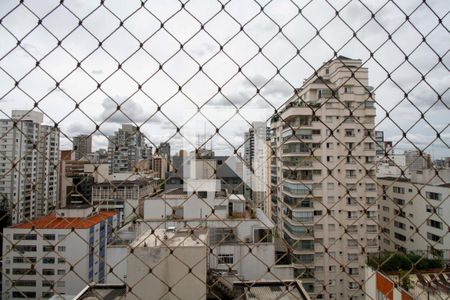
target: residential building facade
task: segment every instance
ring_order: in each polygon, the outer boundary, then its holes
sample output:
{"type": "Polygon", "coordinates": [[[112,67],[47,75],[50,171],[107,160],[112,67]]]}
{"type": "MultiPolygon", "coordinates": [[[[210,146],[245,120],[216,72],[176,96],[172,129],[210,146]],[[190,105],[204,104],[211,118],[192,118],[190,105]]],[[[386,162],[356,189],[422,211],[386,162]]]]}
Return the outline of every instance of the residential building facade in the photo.
{"type": "Polygon", "coordinates": [[[122,126],[114,135],[109,137],[108,150],[110,169],[110,173],[134,172],[137,168],[139,162],[143,160],[151,161],[152,148],[145,143],[145,136],[135,126],[128,124],[122,124],[122,126]]]}
{"type": "Polygon", "coordinates": [[[119,223],[118,216],[115,212],[93,212],[91,208],[80,208],[76,209],[59,209],[48,215],[4,229],[3,240],[3,264],[2,269],[3,279],[2,299],[48,299],[54,294],[76,295],[89,282],[104,282],[107,272],[105,261],[106,246],[112,239],[112,233],[119,223]]]}
{"type": "Polygon", "coordinates": [[[412,252],[431,257],[438,256],[450,260],[450,238],[448,234],[447,217],[450,211],[450,204],[448,200],[450,196],[450,169],[444,169],[437,171],[432,169],[411,172],[411,178],[399,177],[379,177],[378,182],[383,187],[379,189],[379,222],[382,230],[380,244],[382,251],[395,251],[412,252]]]}
{"type": "Polygon", "coordinates": [[[92,135],[80,135],[73,137],[73,150],[75,154],[75,160],[86,159],[87,159],[91,156],[92,150],[92,135]]]}
{"type": "Polygon", "coordinates": [[[12,223],[14,224],[45,215],[56,206],[58,197],[58,174],[59,152],[59,131],[52,126],[43,125],[43,114],[35,111],[13,110],[11,119],[0,119],[0,160],[1,164],[0,191],[1,201],[5,202],[9,208],[12,223]]]}
{"type": "Polygon", "coordinates": [[[279,234],[283,235],[292,258],[295,276],[303,281],[306,290],[319,299],[364,299],[364,294],[360,289],[364,281],[364,266],[367,254],[378,250],[377,201],[377,189],[374,166],[376,154],[374,135],[375,115],[374,96],[368,84],[368,69],[363,66],[360,60],[340,56],[326,63],[313,75],[304,81],[304,83],[289,100],[284,108],[272,118],[272,147],[275,152],[271,164],[271,205],[272,219],[276,224],[279,234]]]}
{"type": "Polygon", "coordinates": [[[269,177],[270,179],[270,158],[271,154],[270,143],[270,127],[267,127],[266,122],[253,122],[252,126],[244,136],[244,159],[246,166],[244,169],[245,195],[250,199],[251,199],[255,206],[260,208],[266,211],[270,186],[269,177]]]}

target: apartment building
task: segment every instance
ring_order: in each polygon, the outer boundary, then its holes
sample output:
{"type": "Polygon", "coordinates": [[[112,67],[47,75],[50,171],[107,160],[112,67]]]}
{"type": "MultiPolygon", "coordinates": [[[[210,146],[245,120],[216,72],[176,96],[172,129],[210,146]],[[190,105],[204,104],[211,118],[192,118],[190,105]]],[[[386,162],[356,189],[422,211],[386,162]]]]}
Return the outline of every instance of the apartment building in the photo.
{"type": "Polygon", "coordinates": [[[0,193],[1,201],[6,202],[11,215],[12,225],[34,218],[45,215],[55,207],[58,197],[58,172],[59,150],[59,131],[52,126],[43,125],[43,114],[35,111],[19,110],[13,110],[11,119],[0,119],[0,175],[0,193]]]}
{"type": "Polygon", "coordinates": [[[244,173],[245,191],[245,196],[252,200],[255,206],[260,208],[266,211],[268,206],[268,198],[270,187],[269,181],[270,171],[270,157],[271,153],[270,144],[270,127],[267,127],[266,122],[253,122],[252,126],[244,136],[244,159],[246,166],[244,173]]]}
{"type": "Polygon", "coordinates": [[[86,159],[87,159],[91,156],[92,150],[92,135],[80,135],[73,137],[73,149],[75,156],[75,160],[86,159]]]}
{"type": "Polygon", "coordinates": [[[121,215],[121,219],[125,222],[138,217],[139,215],[139,208],[140,202],[154,193],[158,188],[158,182],[150,179],[134,179],[130,178],[130,180],[122,179],[124,180],[110,180],[102,182],[97,182],[92,185],[92,205],[101,210],[112,211],[116,211],[121,215]]]}
{"type": "Polygon", "coordinates": [[[167,157],[163,155],[156,154],[152,156],[152,172],[153,176],[162,180],[166,180],[166,174],[168,170],[168,166],[169,162],[167,157]]]}
{"type": "Polygon", "coordinates": [[[361,289],[364,281],[364,268],[367,254],[378,251],[377,202],[377,187],[374,167],[376,146],[374,134],[375,114],[374,96],[368,83],[368,69],[362,66],[361,60],[340,56],[322,65],[315,74],[308,78],[289,100],[284,108],[271,119],[272,137],[272,147],[275,151],[271,164],[271,178],[272,192],[271,201],[272,219],[276,224],[278,231],[287,242],[292,255],[295,276],[303,281],[306,290],[319,299],[361,299],[365,296],[361,289]]]}
{"type": "Polygon", "coordinates": [[[414,171],[426,169],[431,168],[432,165],[431,156],[430,154],[421,152],[417,150],[409,150],[404,152],[406,165],[409,169],[409,170],[414,171]]]}
{"type": "Polygon", "coordinates": [[[103,282],[106,277],[105,266],[106,245],[112,240],[112,235],[119,222],[116,212],[94,212],[91,207],[73,209],[59,209],[48,215],[4,229],[3,240],[2,299],[49,299],[53,294],[66,295],[75,295],[82,290],[87,283],[94,282],[103,282]]]}
{"type": "Polygon", "coordinates": [[[152,147],[145,144],[145,136],[135,126],[128,124],[122,124],[121,128],[108,138],[108,151],[110,167],[110,173],[134,172],[137,167],[139,162],[146,159],[151,164],[152,147]]]}
{"type": "Polygon", "coordinates": [[[438,255],[450,260],[450,237],[448,233],[448,215],[450,211],[450,169],[442,169],[438,171],[431,169],[425,169],[411,172],[411,178],[399,177],[378,177],[378,183],[383,187],[379,189],[379,222],[382,230],[380,244],[382,251],[394,251],[413,252],[423,255],[431,256],[438,255]]]}
{"type": "Polygon", "coordinates": [[[213,173],[215,169],[215,176],[221,183],[222,188],[226,189],[229,193],[240,194],[244,194],[243,171],[244,168],[242,160],[235,156],[218,156],[216,155],[208,157],[195,157],[187,155],[182,156],[178,155],[172,156],[171,165],[172,170],[166,174],[165,189],[167,190],[179,188],[182,188],[184,184],[184,179],[188,179],[189,175],[189,172],[184,172],[185,166],[188,170],[190,167],[191,161],[195,161],[198,164],[203,164],[203,169],[213,173]]]}

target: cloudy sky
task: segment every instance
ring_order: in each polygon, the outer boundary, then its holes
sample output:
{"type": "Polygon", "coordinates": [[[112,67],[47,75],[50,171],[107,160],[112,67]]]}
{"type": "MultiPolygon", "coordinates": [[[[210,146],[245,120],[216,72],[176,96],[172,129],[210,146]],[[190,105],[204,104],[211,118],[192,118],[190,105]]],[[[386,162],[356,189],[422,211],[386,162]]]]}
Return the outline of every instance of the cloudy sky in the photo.
{"type": "Polygon", "coordinates": [[[107,147],[106,135],[113,133],[123,123],[136,123],[154,146],[168,140],[174,148],[189,148],[203,142],[206,136],[216,132],[211,141],[218,154],[231,153],[235,148],[242,152],[243,135],[253,121],[267,120],[308,76],[337,53],[352,58],[360,58],[369,70],[369,84],[375,88],[377,105],[377,127],[402,150],[416,146],[438,157],[449,156],[450,56],[450,19],[448,1],[396,0],[333,1],[315,0],[311,1],[295,0],[254,1],[246,0],[136,1],[106,0],[102,6],[96,1],[68,0],[64,1],[36,0],[15,1],[1,0],[0,8],[0,118],[9,117],[12,109],[38,109],[46,114],[46,124],[57,123],[63,133],[62,146],[70,149],[70,137],[83,133],[94,133],[94,148],[107,147]]]}

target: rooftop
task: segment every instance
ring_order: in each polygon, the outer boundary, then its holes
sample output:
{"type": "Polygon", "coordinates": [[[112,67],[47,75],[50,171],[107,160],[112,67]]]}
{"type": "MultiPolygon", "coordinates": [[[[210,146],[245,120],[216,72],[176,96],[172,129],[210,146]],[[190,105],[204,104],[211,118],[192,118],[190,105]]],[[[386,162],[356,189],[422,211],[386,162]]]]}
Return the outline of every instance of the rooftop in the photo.
{"type": "Polygon", "coordinates": [[[297,281],[253,281],[249,282],[238,282],[234,284],[234,288],[239,297],[238,299],[251,300],[298,300],[306,300],[310,299],[306,291],[302,288],[301,282],[297,281]]]}
{"type": "Polygon", "coordinates": [[[84,289],[77,295],[72,300],[79,300],[83,299],[90,300],[101,299],[108,300],[112,300],[125,299],[126,289],[125,285],[117,284],[97,284],[93,286],[88,286],[84,289]]]}
{"type": "Polygon", "coordinates": [[[106,211],[100,211],[100,212],[93,214],[90,216],[85,218],[79,217],[60,217],[54,212],[46,216],[41,217],[31,221],[18,224],[10,227],[11,228],[26,229],[30,229],[34,228],[39,229],[69,229],[73,228],[78,229],[86,229],[91,227],[102,221],[107,219],[117,214],[116,212],[106,211]]]}
{"type": "Polygon", "coordinates": [[[205,228],[196,229],[194,230],[186,228],[176,229],[156,229],[153,234],[151,229],[146,231],[138,237],[132,242],[131,247],[135,248],[138,247],[177,247],[181,246],[186,247],[201,247],[207,245],[207,236],[208,230],[205,228]]]}

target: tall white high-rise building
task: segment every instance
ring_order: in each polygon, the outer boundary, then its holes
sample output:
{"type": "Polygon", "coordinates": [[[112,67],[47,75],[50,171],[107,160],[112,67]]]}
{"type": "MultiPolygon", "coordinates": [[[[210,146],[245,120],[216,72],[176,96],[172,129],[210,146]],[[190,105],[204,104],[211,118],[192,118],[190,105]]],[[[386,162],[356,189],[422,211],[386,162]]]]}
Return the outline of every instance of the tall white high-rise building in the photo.
{"type": "Polygon", "coordinates": [[[10,211],[12,224],[14,224],[45,215],[56,206],[58,198],[58,173],[59,151],[59,130],[51,126],[43,125],[43,114],[35,111],[19,110],[13,110],[11,119],[0,119],[0,175],[0,193],[1,201],[6,201],[10,211]]]}
{"type": "Polygon", "coordinates": [[[299,88],[280,112],[272,118],[272,146],[276,153],[273,157],[271,166],[272,178],[272,218],[291,251],[291,257],[295,276],[301,278],[307,291],[321,299],[363,299],[364,268],[368,253],[378,251],[377,202],[377,189],[374,166],[376,149],[374,137],[375,110],[373,94],[368,84],[368,69],[363,67],[361,60],[339,57],[326,63],[313,75],[304,81],[303,86],[299,88]]]}
{"type": "Polygon", "coordinates": [[[270,186],[269,181],[270,169],[270,157],[271,153],[270,148],[270,129],[265,122],[253,122],[252,126],[244,136],[245,140],[244,147],[244,159],[246,166],[244,173],[244,179],[246,186],[245,194],[247,198],[251,199],[255,206],[267,211],[267,202],[270,186]]]}

